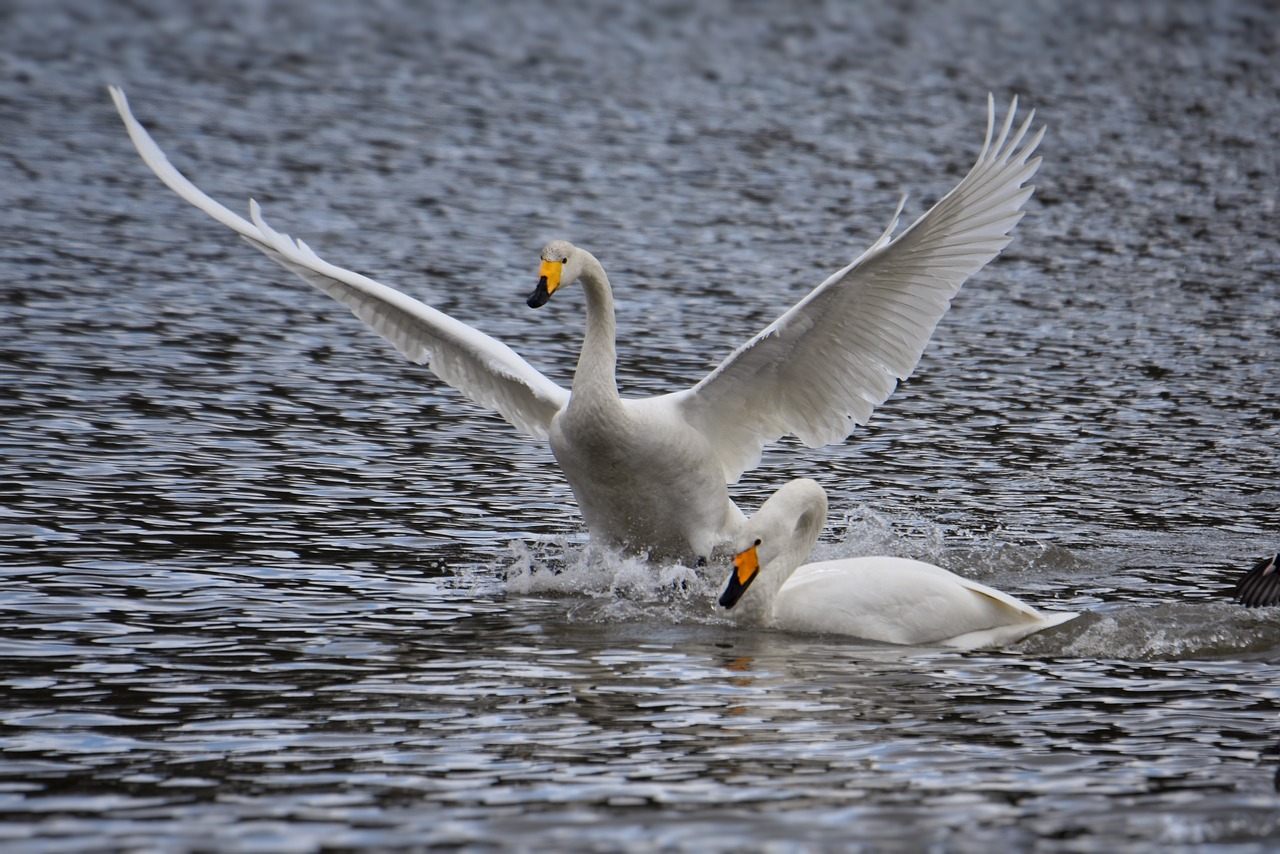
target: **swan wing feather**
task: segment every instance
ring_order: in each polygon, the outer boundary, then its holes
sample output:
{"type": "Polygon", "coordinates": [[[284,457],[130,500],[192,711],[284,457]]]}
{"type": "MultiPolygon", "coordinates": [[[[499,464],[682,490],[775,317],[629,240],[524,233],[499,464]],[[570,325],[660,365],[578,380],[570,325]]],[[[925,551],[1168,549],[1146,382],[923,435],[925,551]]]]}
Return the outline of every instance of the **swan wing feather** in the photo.
{"type": "Polygon", "coordinates": [[[1041,162],[1031,156],[1045,133],[1043,128],[1028,137],[1033,111],[1011,137],[1016,98],[996,138],[994,102],[989,95],[987,136],[976,164],[959,184],[897,237],[893,237],[902,209],[902,202],[884,233],[865,253],[830,277],[758,335],[736,350],[695,387],[669,396],[686,420],[705,433],[715,448],[728,483],[759,463],[764,445],[790,433],[811,448],[843,440],[914,371],[934,329],[962,284],[1005,248],[1034,188],[1026,184],[1041,162]]]}
{"type": "Polygon", "coordinates": [[[570,393],[535,369],[503,343],[407,295],[364,276],[324,261],[304,243],[274,230],[265,221],[256,202],[251,201],[249,222],[198,189],[169,162],[168,158],[133,115],[122,90],[114,86],[108,89],[133,143],[147,166],[176,194],[237,233],[261,252],[342,304],[413,363],[425,364],[442,380],[480,406],[496,411],[516,428],[536,438],[547,438],[552,417],[566,404],[570,393]]]}

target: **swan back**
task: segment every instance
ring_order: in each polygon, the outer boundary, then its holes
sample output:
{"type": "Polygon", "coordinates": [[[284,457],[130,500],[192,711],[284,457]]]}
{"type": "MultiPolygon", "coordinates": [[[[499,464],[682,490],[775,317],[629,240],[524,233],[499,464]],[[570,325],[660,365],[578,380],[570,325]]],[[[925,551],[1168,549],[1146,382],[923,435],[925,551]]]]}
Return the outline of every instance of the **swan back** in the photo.
{"type": "Polygon", "coordinates": [[[1074,615],[1065,615],[1056,620],[1008,594],[927,563],[905,558],[877,556],[827,561],[803,566],[789,578],[775,597],[771,615],[772,623],[787,630],[850,635],[872,640],[902,644],[940,644],[966,647],[1008,643],[1074,615]]]}

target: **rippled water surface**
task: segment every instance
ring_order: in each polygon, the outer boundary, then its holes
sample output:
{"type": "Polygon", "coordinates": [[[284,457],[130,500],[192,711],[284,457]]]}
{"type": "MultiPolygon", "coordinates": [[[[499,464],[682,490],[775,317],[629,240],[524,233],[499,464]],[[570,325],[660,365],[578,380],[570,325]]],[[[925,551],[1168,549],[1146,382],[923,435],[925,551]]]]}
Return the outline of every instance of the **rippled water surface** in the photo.
{"type": "Polygon", "coordinates": [[[373,849],[776,850],[1272,850],[1280,841],[1277,792],[1280,626],[1275,609],[1243,610],[1223,594],[1245,567],[1280,545],[1280,346],[1278,15],[1270,3],[1231,2],[1127,13],[1106,3],[1032,4],[469,2],[118,4],[21,1],[0,6],[0,846],[5,852],[373,849]],[[914,216],[964,174],[980,146],[985,94],[1020,97],[1048,126],[1037,193],[1009,251],[962,290],[915,374],[844,446],[813,450],[780,442],[734,492],[746,508],[791,476],[818,477],[834,508],[817,556],[887,553],[922,557],[1079,619],[1006,650],[965,653],[734,629],[712,607],[719,578],[594,552],[549,453],[402,360],[340,307],[283,272],[162,187],[135,156],[104,91],[118,82],[177,166],[237,210],[249,196],[328,258],[392,284],[504,340],[559,382],[569,383],[583,325],[578,291],[537,313],[524,306],[543,241],[565,236],[600,256],[619,294],[620,379],[627,394],[683,388],[875,238],[904,190],[914,216]]]}

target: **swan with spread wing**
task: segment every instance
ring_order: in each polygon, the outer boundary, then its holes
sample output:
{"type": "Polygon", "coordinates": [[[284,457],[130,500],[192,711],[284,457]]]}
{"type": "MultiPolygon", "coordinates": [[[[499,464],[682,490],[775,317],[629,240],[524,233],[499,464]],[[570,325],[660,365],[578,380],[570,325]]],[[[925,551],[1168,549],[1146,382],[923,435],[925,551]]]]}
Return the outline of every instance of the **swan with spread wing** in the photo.
{"type": "Polygon", "coordinates": [[[542,250],[540,276],[527,304],[538,308],[562,287],[578,282],[586,295],[586,332],[571,390],[554,383],[501,342],[401,292],[321,259],[307,244],[272,229],[251,200],[248,221],[206,195],[176,170],[131,111],[122,89],[111,87],[109,92],[143,161],[174,192],[343,305],[413,362],[427,365],[441,380],[535,439],[547,439],[570,485],[593,540],[658,559],[696,560],[709,557],[736,539],[746,520],[729,495],[728,486],[759,462],[764,445],[791,434],[812,448],[844,440],[914,369],[934,329],[962,284],[1007,246],[1033,188],[1027,184],[1040,163],[1032,155],[1045,130],[1029,133],[1034,112],[1015,130],[1016,98],[998,132],[990,95],[986,138],[975,165],[957,186],[895,238],[901,204],[884,233],[860,257],[832,275],[690,389],[643,399],[622,399],[616,385],[616,326],[610,284],[597,258],[565,241],[552,241],[542,250]]]}

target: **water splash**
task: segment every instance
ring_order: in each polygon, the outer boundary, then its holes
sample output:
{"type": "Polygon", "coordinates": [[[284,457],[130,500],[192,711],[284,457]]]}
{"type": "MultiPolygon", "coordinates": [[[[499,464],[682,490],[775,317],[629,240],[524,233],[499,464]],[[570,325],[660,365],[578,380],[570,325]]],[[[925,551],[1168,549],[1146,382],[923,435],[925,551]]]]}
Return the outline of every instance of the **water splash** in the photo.
{"type": "Polygon", "coordinates": [[[718,564],[695,568],[673,563],[654,565],[641,558],[620,553],[603,547],[560,542],[542,542],[532,545],[518,541],[510,544],[510,562],[502,571],[507,593],[525,596],[571,597],[567,617],[586,622],[617,622],[642,619],[666,620],[673,623],[718,622],[714,601],[728,568],[718,564]]]}
{"type": "MultiPolygon", "coordinates": [[[[583,622],[660,621],[676,624],[726,624],[733,621],[715,603],[729,570],[724,562],[696,568],[675,564],[655,564],[605,548],[563,540],[544,540],[535,542],[513,541],[499,570],[499,588],[508,595],[565,598],[567,618],[583,622]]],[[[810,558],[815,561],[874,555],[909,557],[930,561],[960,574],[999,585],[1007,583],[1016,596],[1032,591],[1037,599],[1056,598],[1060,588],[1071,591],[1072,610],[1082,607],[1066,574],[1088,565],[1067,551],[1038,544],[1025,545],[1004,539],[999,531],[970,532],[911,515],[894,516],[864,508],[834,523],[836,540],[819,543],[810,558]]]]}
{"type": "Polygon", "coordinates": [[[1149,607],[1123,606],[1091,611],[1062,627],[1030,637],[1020,645],[1019,651],[1036,655],[1089,659],[1098,658],[1142,661],[1241,658],[1271,659],[1280,641],[1280,626],[1275,619],[1275,609],[1247,609],[1228,602],[1189,602],[1167,603],[1149,607]]]}
{"type": "MultiPolygon", "coordinates": [[[[1132,574],[1054,544],[1016,542],[1000,530],[967,531],[909,514],[892,515],[863,507],[834,523],[834,537],[819,543],[810,559],[825,560],[879,554],[926,560],[1001,588],[1041,608],[1085,611],[1081,618],[1031,637],[1015,646],[1019,652],[1036,656],[1146,660],[1266,656],[1280,644],[1280,629],[1269,609],[1244,609],[1228,602],[1202,599],[1148,604],[1141,602],[1104,605],[1096,591],[1130,582],[1132,574]]],[[[575,541],[511,542],[496,585],[505,595],[563,599],[566,620],[583,623],[652,622],[674,624],[729,625],[729,615],[714,604],[728,570],[722,563],[696,568],[675,564],[652,565],[643,559],[575,541]]]]}

